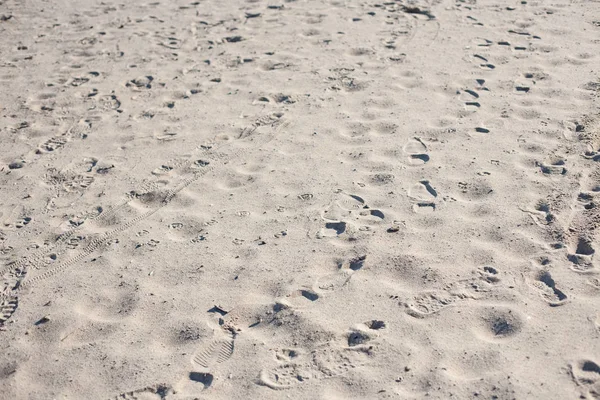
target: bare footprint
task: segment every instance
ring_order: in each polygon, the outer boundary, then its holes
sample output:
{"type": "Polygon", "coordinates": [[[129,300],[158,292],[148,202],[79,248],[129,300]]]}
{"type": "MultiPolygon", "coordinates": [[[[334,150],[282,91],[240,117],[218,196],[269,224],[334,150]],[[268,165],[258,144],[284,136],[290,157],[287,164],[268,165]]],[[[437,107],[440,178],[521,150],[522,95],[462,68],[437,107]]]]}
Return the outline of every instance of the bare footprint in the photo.
{"type": "Polygon", "coordinates": [[[568,300],[568,296],[556,287],[556,284],[549,271],[542,270],[535,274],[533,279],[529,280],[529,284],[539,292],[542,297],[550,306],[554,307],[564,305],[568,300]]]}
{"type": "Polygon", "coordinates": [[[345,233],[347,229],[347,223],[343,221],[334,221],[330,222],[326,222],[324,228],[317,235],[318,238],[329,237],[334,237],[339,236],[345,233]]]}
{"type": "Polygon", "coordinates": [[[292,361],[286,361],[271,369],[263,369],[260,374],[257,383],[274,390],[283,390],[294,387],[301,384],[309,384],[312,382],[332,378],[343,375],[349,371],[365,364],[371,351],[370,347],[357,344],[351,347],[342,347],[334,343],[327,343],[316,347],[311,351],[304,354],[296,360],[292,361]]]}
{"type": "Polygon", "coordinates": [[[322,212],[321,217],[325,222],[324,226],[317,234],[317,238],[336,237],[345,233],[350,229],[355,232],[357,230],[370,230],[369,224],[378,223],[385,219],[385,215],[382,210],[372,209],[368,206],[363,198],[357,195],[344,193],[340,190],[336,192],[336,199],[322,212]],[[360,224],[357,227],[356,223],[360,224]]]}
{"type": "Polygon", "coordinates": [[[348,211],[355,211],[363,209],[366,205],[365,200],[361,197],[357,195],[344,193],[343,191],[338,194],[338,198],[335,203],[342,209],[348,211]]]}
{"type": "Polygon", "coordinates": [[[444,291],[433,291],[429,292],[425,292],[421,293],[404,303],[406,313],[413,317],[422,319],[429,317],[454,304],[457,299],[454,295],[444,291]]]}
{"type": "Polygon", "coordinates": [[[413,205],[413,210],[417,213],[428,213],[432,212],[436,210],[436,199],[438,196],[438,192],[436,191],[428,180],[422,180],[412,186],[408,191],[408,196],[416,201],[413,205]]]}
{"type": "Polygon", "coordinates": [[[378,332],[386,327],[385,321],[376,320],[372,320],[361,324],[357,324],[348,331],[346,335],[347,343],[349,347],[364,345],[379,337],[380,333],[378,332]]]}
{"type": "Polygon", "coordinates": [[[600,397],[600,365],[596,362],[589,359],[582,359],[570,364],[570,370],[573,381],[579,386],[588,392],[592,399],[596,399],[600,397]]]}
{"type": "Polygon", "coordinates": [[[368,206],[363,198],[357,195],[340,192],[337,195],[337,199],[332,206],[327,210],[325,219],[340,220],[347,218],[375,221],[379,221],[384,219],[385,215],[381,210],[373,209],[368,206]]]}
{"type": "MultiPolygon", "coordinates": [[[[453,306],[458,302],[469,299],[477,299],[476,293],[483,293],[491,291],[491,286],[497,282],[495,278],[497,271],[493,268],[485,266],[483,270],[477,270],[474,278],[463,279],[451,283],[442,289],[425,291],[418,293],[407,301],[402,301],[398,304],[405,307],[405,312],[409,315],[416,318],[426,318],[438,313],[448,307],[453,306]]],[[[390,298],[397,299],[397,295],[390,298]]]]}
{"type": "Polygon", "coordinates": [[[279,299],[277,303],[284,305],[288,307],[296,308],[300,308],[318,300],[320,296],[316,291],[309,289],[300,289],[288,294],[285,298],[279,299]]]}
{"type": "Polygon", "coordinates": [[[312,288],[317,292],[332,292],[340,289],[348,284],[354,273],[355,273],[364,267],[365,262],[367,258],[367,255],[363,254],[344,261],[338,261],[338,270],[336,273],[323,276],[317,279],[312,288]]]}
{"type": "Polygon", "coordinates": [[[315,290],[326,292],[330,292],[338,290],[347,284],[351,278],[353,273],[352,271],[340,271],[337,273],[325,276],[318,278],[314,286],[315,290]]]}
{"type": "Polygon", "coordinates": [[[538,162],[537,164],[542,172],[547,175],[566,175],[567,171],[565,160],[558,158],[557,158],[544,162],[538,162]]]}
{"type": "Polygon", "coordinates": [[[422,201],[433,201],[438,195],[437,191],[434,189],[428,180],[421,180],[412,186],[409,190],[408,194],[411,198],[422,201]]]}
{"type": "Polygon", "coordinates": [[[402,150],[408,155],[408,160],[409,164],[414,165],[422,165],[429,162],[430,158],[428,154],[428,149],[426,145],[420,138],[415,137],[407,143],[402,150]]]}
{"type": "Polygon", "coordinates": [[[572,262],[571,269],[577,272],[584,273],[589,272],[594,269],[593,262],[593,257],[595,253],[595,250],[592,245],[593,241],[589,238],[584,236],[577,237],[577,244],[575,247],[574,251],[567,256],[568,260],[572,262]]]}

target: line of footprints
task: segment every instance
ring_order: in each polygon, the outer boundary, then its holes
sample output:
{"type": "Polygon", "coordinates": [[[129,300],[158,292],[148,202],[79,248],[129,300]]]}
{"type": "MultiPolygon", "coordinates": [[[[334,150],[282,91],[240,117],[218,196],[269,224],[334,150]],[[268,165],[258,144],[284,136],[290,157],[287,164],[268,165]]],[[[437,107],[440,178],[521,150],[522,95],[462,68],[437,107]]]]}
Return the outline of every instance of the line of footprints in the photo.
{"type": "MultiPolygon", "coordinates": [[[[334,201],[323,211],[321,217],[324,222],[324,228],[317,233],[316,238],[336,237],[346,233],[351,234],[357,230],[370,231],[370,225],[378,223],[386,219],[383,211],[370,207],[363,197],[338,190],[334,201]]],[[[437,200],[438,194],[429,180],[422,179],[408,190],[408,196],[414,201],[413,210],[417,213],[427,213],[435,211],[439,204],[437,200]]],[[[430,157],[428,153],[428,147],[420,137],[414,137],[402,148],[407,157],[409,165],[416,166],[422,166],[430,161],[430,157]]]]}
{"type": "MultiPolygon", "coordinates": [[[[218,325],[213,338],[199,348],[191,359],[192,369],[177,385],[159,384],[121,394],[114,398],[123,400],[164,399],[169,395],[178,392],[180,386],[191,383],[193,390],[205,390],[213,386],[223,364],[232,358],[239,338],[245,336],[247,330],[269,325],[279,326],[295,312],[344,287],[365,265],[366,254],[339,263],[337,272],[319,277],[312,286],[295,290],[271,304],[243,304],[231,309],[217,305],[208,311],[218,316],[218,325]]],[[[280,348],[273,350],[273,364],[261,370],[254,383],[276,390],[283,390],[316,381],[337,377],[368,363],[379,338],[387,327],[385,321],[375,319],[352,325],[348,331],[334,339],[302,348],[280,348]]],[[[423,291],[401,301],[397,296],[389,297],[402,307],[407,315],[420,319],[432,317],[443,310],[460,302],[494,296],[490,293],[502,282],[500,271],[490,266],[484,266],[474,271],[473,277],[451,283],[441,290],[423,291]]],[[[522,329],[523,321],[506,310],[499,309],[486,317],[487,333],[494,339],[500,339],[517,334],[522,329]]],[[[533,288],[538,290],[541,297],[551,306],[561,305],[568,299],[557,287],[549,272],[540,269],[526,281],[533,288]]],[[[595,362],[590,360],[581,360],[570,366],[577,383],[592,388],[600,382],[600,370],[595,362]]]]}
{"type": "MultiPolygon", "coordinates": [[[[212,339],[200,347],[191,359],[192,369],[178,385],[159,384],[118,395],[115,399],[139,400],[144,399],[163,399],[177,391],[177,386],[184,386],[191,381],[202,385],[193,388],[205,390],[213,385],[221,365],[225,363],[233,356],[237,341],[244,336],[246,330],[269,325],[282,325],[280,321],[293,315],[295,311],[320,299],[347,285],[354,274],[363,269],[367,256],[360,255],[348,260],[339,262],[335,273],[319,277],[312,286],[295,290],[271,304],[243,304],[231,309],[218,305],[208,311],[218,316],[218,326],[212,339]]],[[[310,349],[282,348],[274,351],[274,364],[260,371],[255,383],[276,390],[284,389],[312,381],[339,376],[366,362],[381,331],[387,327],[384,321],[375,319],[354,325],[336,339],[316,344],[310,349]]]]}

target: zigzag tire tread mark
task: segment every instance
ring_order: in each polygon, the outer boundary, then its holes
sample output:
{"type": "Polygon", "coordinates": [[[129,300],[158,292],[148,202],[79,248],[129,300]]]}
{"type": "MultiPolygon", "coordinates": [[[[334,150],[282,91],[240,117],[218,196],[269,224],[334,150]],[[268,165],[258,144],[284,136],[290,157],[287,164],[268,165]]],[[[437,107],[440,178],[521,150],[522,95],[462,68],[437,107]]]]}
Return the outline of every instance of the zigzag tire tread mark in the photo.
{"type": "MultiPolygon", "coordinates": [[[[124,231],[144,219],[150,216],[168,204],[176,194],[207,173],[214,170],[214,165],[199,171],[193,171],[191,176],[185,179],[174,189],[170,190],[162,203],[158,206],[114,229],[105,233],[99,238],[93,239],[87,247],[77,255],[42,273],[27,280],[27,266],[38,267],[43,260],[44,255],[53,251],[65,243],[73,234],[79,230],[81,225],[72,228],[58,237],[55,243],[49,248],[41,249],[33,254],[18,261],[2,271],[2,276],[11,269],[15,270],[20,269],[20,276],[16,278],[16,282],[10,294],[2,294],[0,306],[1,313],[0,326],[9,319],[15,311],[18,305],[18,294],[25,289],[30,288],[39,282],[67,269],[72,265],[80,262],[116,234],[124,231]]],[[[216,140],[212,139],[198,146],[194,150],[200,150],[205,154],[213,154],[217,160],[228,158],[233,158],[242,153],[243,149],[235,150],[230,154],[216,152],[212,145],[216,140]]],[[[125,199],[115,206],[90,220],[90,222],[98,222],[106,218],[131,202],[133,196],[127,195],[125,199]]],[[[220,348],[217,358],[217,363],[223,362],[229,358],[233,352],[234,348],[233,338],[220,348]]],[[[189,157],[187,161],[178,163],[178,167],[171,170],[170,175],[175,170],[179,170],[192,164],[199,155],[189,157]]],[[[159,188],[156,182],[146,181],[140,188],[150,190],[159,188]]],[[[279,122],[275,128],[287,125],[279,122]]],[[[229,143],[223,143],[219,148],[227,145],[229,143]]],[[[164,175],[159,179],[164,180],[164,175]]]]}
{"type": "MultiPolygon", "coordinates": [[[[41,263],[46,254],[53,251],[63,245],[78,231],[82,228],[83,224],[78,226],[73,227],[59,235],[55,242],[48,248],[43,248],[7,266],[0,272],[0,277],[12,269],[22,269],[28,266],[35,268],[42,267],[41,263]]],[[[133,197],[129,194],[122,200],[114,206],[95,217],[88,219],[89,224],[99,223],[114,214],[119,210],[129,204],[133,197]]],[[[142,192],[156,190],[158,187],[157,183],[152,181],[146,181],[136,190],[142,192]]],[[[196,147],[194,150],[201,150],[202,153],[209,153],[213,148],[212,143],[215,143],[215,139],[211,139],[196,147]]],[[[168,175],[172,174],[179,169],[191,164],[195,161],[196,156],[191,156],[188,160],[179,164],[179,166],[170,171],[168,175]]],[[[160,178],[164,180],[164,176],[160,178]]]]}

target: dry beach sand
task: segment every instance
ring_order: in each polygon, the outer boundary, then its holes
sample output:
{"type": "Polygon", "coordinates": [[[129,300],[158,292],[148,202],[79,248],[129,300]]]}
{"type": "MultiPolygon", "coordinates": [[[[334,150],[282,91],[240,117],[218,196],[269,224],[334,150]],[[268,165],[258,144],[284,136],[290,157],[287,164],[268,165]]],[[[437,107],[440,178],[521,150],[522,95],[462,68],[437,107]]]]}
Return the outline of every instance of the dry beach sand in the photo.
{"type": "Polygon", "coordinates": [[[0,300],[0,399],[599,399],[600,391],[600,247],[600,117],[600,2],[594,1],[405,0],[401,1],[298,0],[164,1],[151,2],[0,0],[0,269],[3,285],[0,300]]]}

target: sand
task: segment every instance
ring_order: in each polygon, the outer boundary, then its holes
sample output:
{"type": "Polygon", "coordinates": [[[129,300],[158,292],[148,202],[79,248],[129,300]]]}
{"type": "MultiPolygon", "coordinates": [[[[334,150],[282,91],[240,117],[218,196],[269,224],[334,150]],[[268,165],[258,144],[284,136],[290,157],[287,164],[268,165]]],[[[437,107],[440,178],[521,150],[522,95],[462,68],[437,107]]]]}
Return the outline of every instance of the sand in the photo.
{"type": "Polygon", "coordinates": [[[0,0],[0,269],[3,285],[0,301],[0,399],[600,399],[600,247],[600,141],[599,92],[600,4],[596,1],[516,1],[470,0],[361,2],[348,0],[246,1],[32,1],[0,0]]]}

